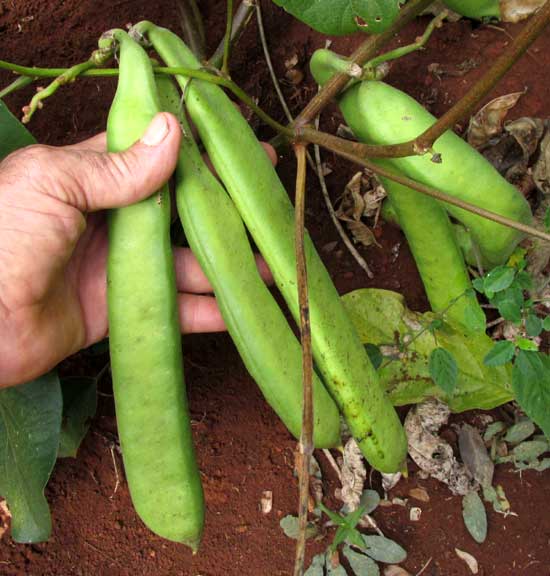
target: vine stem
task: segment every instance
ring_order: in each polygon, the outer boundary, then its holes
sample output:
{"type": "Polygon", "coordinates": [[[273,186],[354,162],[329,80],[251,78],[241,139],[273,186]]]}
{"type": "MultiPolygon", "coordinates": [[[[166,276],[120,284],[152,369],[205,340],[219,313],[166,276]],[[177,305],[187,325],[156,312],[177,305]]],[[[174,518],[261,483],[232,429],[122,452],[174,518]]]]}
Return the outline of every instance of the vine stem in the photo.
{"type": "MultiPolygon", "coordinates": [[[[350,57],[350,62],[361,66],[374,57],[377,51],[390,40],[406,25],[435,1],[433,0],[411,0],[402,9],[398,18],[387,30],[380,34],[371,36],[365,41],[360,46],[350,57]]],[[[294,122],[294,126],[301,127],[310,123],[346,85],[349,80],[349,76],[343,72],[332,77],[330,81],[326,83],[322,89],[306,106],[294,122]]]]}
{"type": "MultiPolygon", "coordinates": [[[[231,33],[231,43],[234,44],[239,38],[252,17],[252,12],[254,8],[254,0],[243,0],[238,7],[234,14],[231,33]]],[[[225,37],[220,43],[212,56],[208,61],[209,66],[220,67],[223,60],[225,41],[225,37]]]]}
{"type": "Polygon", "coordinates": [[[308,516],[309,488],[309,474],[311,458],[313,451],[313,391],[312,387],[313,367],[308,296],[307,269],[304,240],[305,201],[306,187],[306,146],[302,144],[295,144],[295,150],[297,165],[295,208],[295,242],[298,290],[300,314],[300,333],[302,349],[303,410],[301,436],[300,434],[298,471],[299,477],[299,532],[297,540],[294,570],[294,576],[302,576],[304,572],[304,565],[308,516]]]}
{"type": "Polygon", "coordinates": [[[224,46],[223,59],[221,71],[223,76],[229,77],[229,62],[231,47],[232,21],[233,23],[233,0],[227,0],[226,30],[224,40],[224,46]]]}

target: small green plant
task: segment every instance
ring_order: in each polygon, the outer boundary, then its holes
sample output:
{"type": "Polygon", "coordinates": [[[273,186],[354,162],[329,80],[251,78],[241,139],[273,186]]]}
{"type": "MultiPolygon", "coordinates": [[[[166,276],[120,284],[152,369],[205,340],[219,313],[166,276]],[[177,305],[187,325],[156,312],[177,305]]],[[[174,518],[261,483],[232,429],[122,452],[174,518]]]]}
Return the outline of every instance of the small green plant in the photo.
{"type": "Polygon", "coordinates": [[[512,323],[517,329],[517,336],[512,340],[497,341],[484,358],[484,364],[492,368],[512,363],[512,384],[517,402],[529,417],[543,430],[546,435],[550,437],[550,356],[539,351],[539,345],[536,340],[543,332],[550,330],[550,316],[541,317],[537,312],[536,301],[529,297],[529,291],[533,286],[533,279],[526,270],[527,262],[525,258],[525,252],[520,250],[510,260],[508,264],[496,267],[485,275],[473,281],[474,288],[486,297],[490,305],[498,311],[502,319],[512,323]]]}

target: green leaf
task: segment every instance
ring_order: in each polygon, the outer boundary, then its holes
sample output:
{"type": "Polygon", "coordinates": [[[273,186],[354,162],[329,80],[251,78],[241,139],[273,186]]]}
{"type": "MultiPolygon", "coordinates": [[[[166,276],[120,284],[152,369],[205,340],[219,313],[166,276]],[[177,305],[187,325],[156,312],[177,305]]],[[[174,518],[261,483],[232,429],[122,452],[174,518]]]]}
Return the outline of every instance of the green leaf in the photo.
{"type": "Polygon", "coordinates": [[[515,351],[515,346],[513,342],[507,340],[503,340],[496,343],[494,346],[484,358],[484,364],[487,366],[501,366],[509,362],[513,359],[515,351]]]}
{"type": "Polygon", "coordinates": [[[482,294],[485,294],[484,279],[483,277],[477,277],[479,278],[475,278],[472,282],[472,284],[476,291],[477,291],[482,294]]]}
{"type": "Polygon", "coordinates": [[[535,352],[520,350],[515,361],[512,374],[512,383],[517,401],[526,414],[541,428],[546,436],[550,438],[550,359],[547,355],[535,352]]]}
{"type": "Polygon", "coordinates": [[[527,335],[531,337],[535,337],[539,336],[542,331],[543,327],[542,321],[539,317],[534,314],[529,314],[526,320],[525,324],[527,335]]]}
{"type": "Polygon", "coordinates": [[[484,291],[496,293],[504,290],[511,286],[512,283],[516,274],[516,270],[514,268],[507,266],[498,266],[489,272],[484,279],[484,291]]]}
{"type": "Polygon", "coordinates": [[[515,345],[520,349],[526,351],[534,351],[534,352],[538,351],[538,345],[533,341],[529,339],[525,338],[517,338],[515,342],[515,345]]]}
{"type": "Polygon", "coordinates": [[[452,396],[457,384],[458,372],[458,368],[455,360],[451,353],[443,348],[436,348],[431,353],[429,361],[429,367],[431,376],[434,381],[448,396],[452,396]]]}
{"type": "Polygon", "coordinates": [[[377,289],[360,289],[347,294],[341,298],[363,344],[371,343],[378,346],[393,344],[413,337],[413,341],[407,346],[399,361],[385,361],[378,371],[380,381],[394,405],[404,405],[422,402],[428,398],[440,398],[448,403],[452,411],[460,412],[477,408],[490,409],[515,398],[511,387],[511,366],[488,367],[483,364],[483,359],[494,346],[494,341],[483,332],[465,335],[462,326],[455,328],[449,321],[432,335],[426,328],[438,317],[429,312],[422,314],[406,309],[403,296],[392,291],[377,289]],[[429,356],[436,347],[444,348],[452,353],[458,366],[458,380],[453,396],[447,396],[441,388],[434,383],[429,370],[429,356]]]}
{"type": "Polygon", "coordinates": [[[513,448],[511,455],[514,461],[518,461],[527,462],[534,461],[542,455],[550,450],[550,446],[547,440],[533,440],[529,441],[524,441],[513,448]]]}
{"type": "Polygon", "coordinates": [[[529,290],[533,288],[533,280],[531,275],[527,272],[523,271],[519,271],[516,276],[514,283],[518,285],[521,289],[525,290],[529,290]]]}
{"type": "Polygon", "coordinates": [[[505,423],[501,421],[496,421],[488,425],[483,436],[483,439],[486,443],[492,440],[496,436],[505,431],[506,427],[505,423]]]}
{"type": "Polygon", "coordinates": [[[378,506],[380,502],[380,497],[377,491],[371,489],[367,489],[363,491],[360,499],[360,503],[365,509],[363,514],[371,514],[378,506]]]}
{"type": "Polygon", "coordinates": [[[485,540],[487,535],[487,516],[484,504],[476,491],[469,493],[463,497],[462,505],[463,507],[463,517],[466,528],[475,541],[482,544],[485,540]]]}
{"type": "MultiPolygon", "coordinates": [[[[292,515],[288,515],[280,520],[280,526],[287,537],[293,539],[297,539],[299,531],[299,518],[292,515]]],[[[306,539],[315,537],[318,533],[318,529],[316,525],[310,522],[309,522],[306,528],[306,539]]]]}
{"type": "Polygon", "coordinates": [[[6,499],[12,515],[12,536],[16,542],[38,542],[47,540],[51,531],[51,521],[48,504],[44,496],[44,489],[55,463],[59,442],[59,436],[62,414],[62,403],[60,383],[56,375],[51,373],[34,381],[21,385],[0,390],[0,494],[6,499]]]}
{"type": "Polygon", "coordinates": [[[309,568],[305,571],[304,576],[324,576],[325,554],[316,554],[313,558],[309,568]]]}
{"type": "Polygon", "coordinates": [[[550,206],[547,206],[545,212],[544,218],[543,220],[546,231],[549,231],[550,229],[550,206]]]}
{"type": "Polygon", "coordinates": [[[342,549],[343,554],[348,561],[351,568],[356,576],[380,576],[380,571],[378,565],[370,557],[355,551],[348,546],[344,546],[343,551],[342,549]]]}
{"type": "Polygon", "coordinates": [[[272,0],[278,5],[308,25],[321,33],[333,35],[347,35],[360,30],[373,34],[381,32],[391,25],[399,13],[400,0],[272,0]]]}
{"type": "Polygon", "coordinates": [[[376,371],[381,365],[383,361],[383,356],[381,352],[379,347],[373,344],[367,343],[365,346],[366,351],[373,366],[376,371]]]}
{"type": "Polygon", "coordinates": [[[364,543],[364,552],[376,561],[383,562],[389,564],[398,564],[402,562],[406,559],[407,555],[406,551],[394,541],[382,536],[376,535],[362,535],[364,543]]]}
{"type": "Polygon", "coordinates": [[[97,405],[97,390],[95,378],[68,378],[61,382],[63,401],[63,417],[60,438],[58,457],[76,457],[78,449],[89,428],[91,420],[95,414],[97,405]]]}
{"type": "Polygon", "coordinates": [[[550,316],[548,316],[544,318],[543,323],[543,329],[546,331],[550,331],[550,316]]]}
{"type": "Polygon", "coordinates": [[[0,99],[0,160],[12,152],[22,147],[36,143],[36,141],[29,131],[11,113],[0,99]]]}
{"type": "Polygon", "coordinates": [[[522,317],[522,310],[524,303],[523,290],[519,287],[514,285],[494,295],[491,299],[492,304],[496,305],[502,317],[517,324],[521,323],[522,317]]]}
{"type": "Polygon", "coordinates": [[[326,574],[328,576],[348,576],[343,566],[339,563],[337,566],[333,566],[332,562],[331,553],[327,553],[325,558],[326,574]]]}
{"type": "Polygon", "coordinates": [[[527,418],[523,418],[515,424],[508,429],[504,437],[505,441],[512,444],[516,444],[522,442],[534,434],[535,430],[535,425],[531,420],[527,418]]]}

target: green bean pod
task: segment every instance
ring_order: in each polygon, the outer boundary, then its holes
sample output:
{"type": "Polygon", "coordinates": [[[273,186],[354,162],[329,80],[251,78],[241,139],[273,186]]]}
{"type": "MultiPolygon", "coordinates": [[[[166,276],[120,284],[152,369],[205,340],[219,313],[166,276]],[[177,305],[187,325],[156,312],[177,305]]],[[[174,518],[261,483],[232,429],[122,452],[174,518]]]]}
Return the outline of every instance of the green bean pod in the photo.
{"type": "MultiPolygon", "coordinates": [[[[433,162],[430,154],[388,159],[388,164],[409,177],[440,190],[450,195],[509,218],[530,224],[533,219],[529,205],[518,189],[504,179],[486,159],[467,143],[449,129],[434,144],[435,151],[441,155],[441,163],[433,162]]],[[[345,101],[345,108],[351,111],[347,120],[356,136],[363,142],[382,145],[394,144],[416,138],[437,120],[412,98],[403,92],[381,81],[363,81],[350,87],[340,101],[345,101]]],[[[516,230],[512,229],[451,205],[444,205],[449,214],[464,224],[469,230],[475,243],[479,248],[482,263],[488,268],[504,263],[524,235],[516,230]]],[[[313,55],[310,66],[317,81],[322,83],[326,78],[329,59],[337,56],[326,50],[319,50],[313,55]]]]}
{"type": "MultiPolygon", "coordinates": [[[[380,178],[386,190],[396,217],[406,237],[424,285],[432,310],[444,314],[445,318],[460,324],[464,330],[485,331],[485,316],[472,289],[470,278],[450,220],[443,206],[433,199],[386,178],[380,178]]],[[[362,126],[364,116],[359,113],[354,86],[339,96],[338,103],[346,122],[360,139],[363,135],[362,126]]],[[[342,59],[329,50],[318,50],[313,55],[310,65],[313,74],[317,81],[325,83],[337,70],[335,65],[341,66],[342,59]]],[[[387,168],[393,168],[388,161],[378,160],[378,164],[387,168]]],[[[388,118],[379,118],[380,123],[388,122],[388,118]]]]}
{"type": "MultiPolygon", "coordinates": [[[[294,210],[289,198],[264,150],[248,124],[223,91],[213,84],[177,76],[183,91],[189,114],[199,133],[212,162],[252,236],[271,269],[278,287],[295,319],[299,318],[294,237],[294,210]]],[[[313,355],[317,367],[327,388],[344,416],[363,453],[373,467],[385,472],[394,472],[402,468],[406,455],[407,445],[405,433],[397,415],[380,384],[376,373],[342,304],[334,286],[308,235],[305,241],[308,272],[313,355]]],[[[198,69],[201,65],[181,40],[168,30],[143,22],[134,28],[136,34],[146,36],[162,59],[170,66],[181,66],[198,69]]]]}
{"type": "MultiPolygon", "coordinates": [[[[228,330],[249,372],[260,388],[266,399],[293,435],[299,439],[301,431],[303,398],[301,348],[277,303],[259,274],[252,249],[238,211],[222,186],[207,167],[194,141],[184,112],[181,107],[179,92],[170,78],[159,76],[156,80],[162,108],[178,116],[182,125],[183,133],[176,173],[176,198],[178,211],[189,244],[214,290],[215,296],[228,330]]],[[[340,445],[340,419],[338,409],[318,378],[314,376],[313,386],[314,408],[314,445],[318,448],[328,448],[340,445]]]]}
{"type": "MultiPolygon", "coordinates": [[[[109,219],[108,302],[111,364],[118,429],[127,479],[133,503],[139,516],[152,531],[165,538],[186,544],[196,551],[201,537],[204,518],[204,504],[200,478],[195,459],[184,381],[175,278],[169,231],[170,221],[170,198],[168,188],[164,187],[149,198],[130,206],[110,211],[109,219]]],[[[120,47],[120,65],[117,91],[109,113],[107,128],[108,149],[112,152],[124,151],[138,140],[160,108],[151,65],[145,51],[122,30],[115,30],[104,41],[114,40],[120,47]]]]}
{"type": "MultiPolygon", "coordinates": [[[[418,193],[409,188],[385,178],[381,179],[395,210],[398,220],[405,235],[421,277],[432,311],[443,314],[444,318],[459,324],[466,330],[485,331],[485,316],[472,288],[470,277],[452,225],[444,208],[431,198],[418,193]]],[[[342,110],[346,109],[345,96],[341,101],[342,110]]],[[[345,116],[346,120],[350,111],[345,116]]]]}
{"type": "Polygon", "coordinates": [[[501,9],[500,4],[501,0],[443,0],[443,4],[450,8],[457,13],[470,18],[481,20],[485,18],[495,18],[500,19],[501,15],[501,9]]]}

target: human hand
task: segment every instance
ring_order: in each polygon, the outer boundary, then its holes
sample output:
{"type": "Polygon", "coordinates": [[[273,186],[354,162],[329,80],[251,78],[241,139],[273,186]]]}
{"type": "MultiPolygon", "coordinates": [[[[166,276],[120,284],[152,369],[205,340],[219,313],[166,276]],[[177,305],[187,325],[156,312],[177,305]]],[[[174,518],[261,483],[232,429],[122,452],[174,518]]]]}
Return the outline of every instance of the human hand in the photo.
{"type": "MultiPolygon", "coordinates": [[[[0,387],[28,381],[46,372],[67,356],[106,337],[108,332],[106,285],[107,229],[104,210],[131,204],[149,196],[169,178],[175,168],[181,134],[177,119],[164,112],[155,118],[140,141],[124,153],[107,154],[105,133],[79,144],[59,148],[39,145],[27,147],[12,154],[0,164],[0,387]]],[[[197,261],[188,249],[175,249],[174,255],[182,332],[211,332],[226,329],[214,298],[207,294],[212,290],[197,261]]],[[[261,276],[270,277],[264,262],[258,259],[261,276]]]]}

